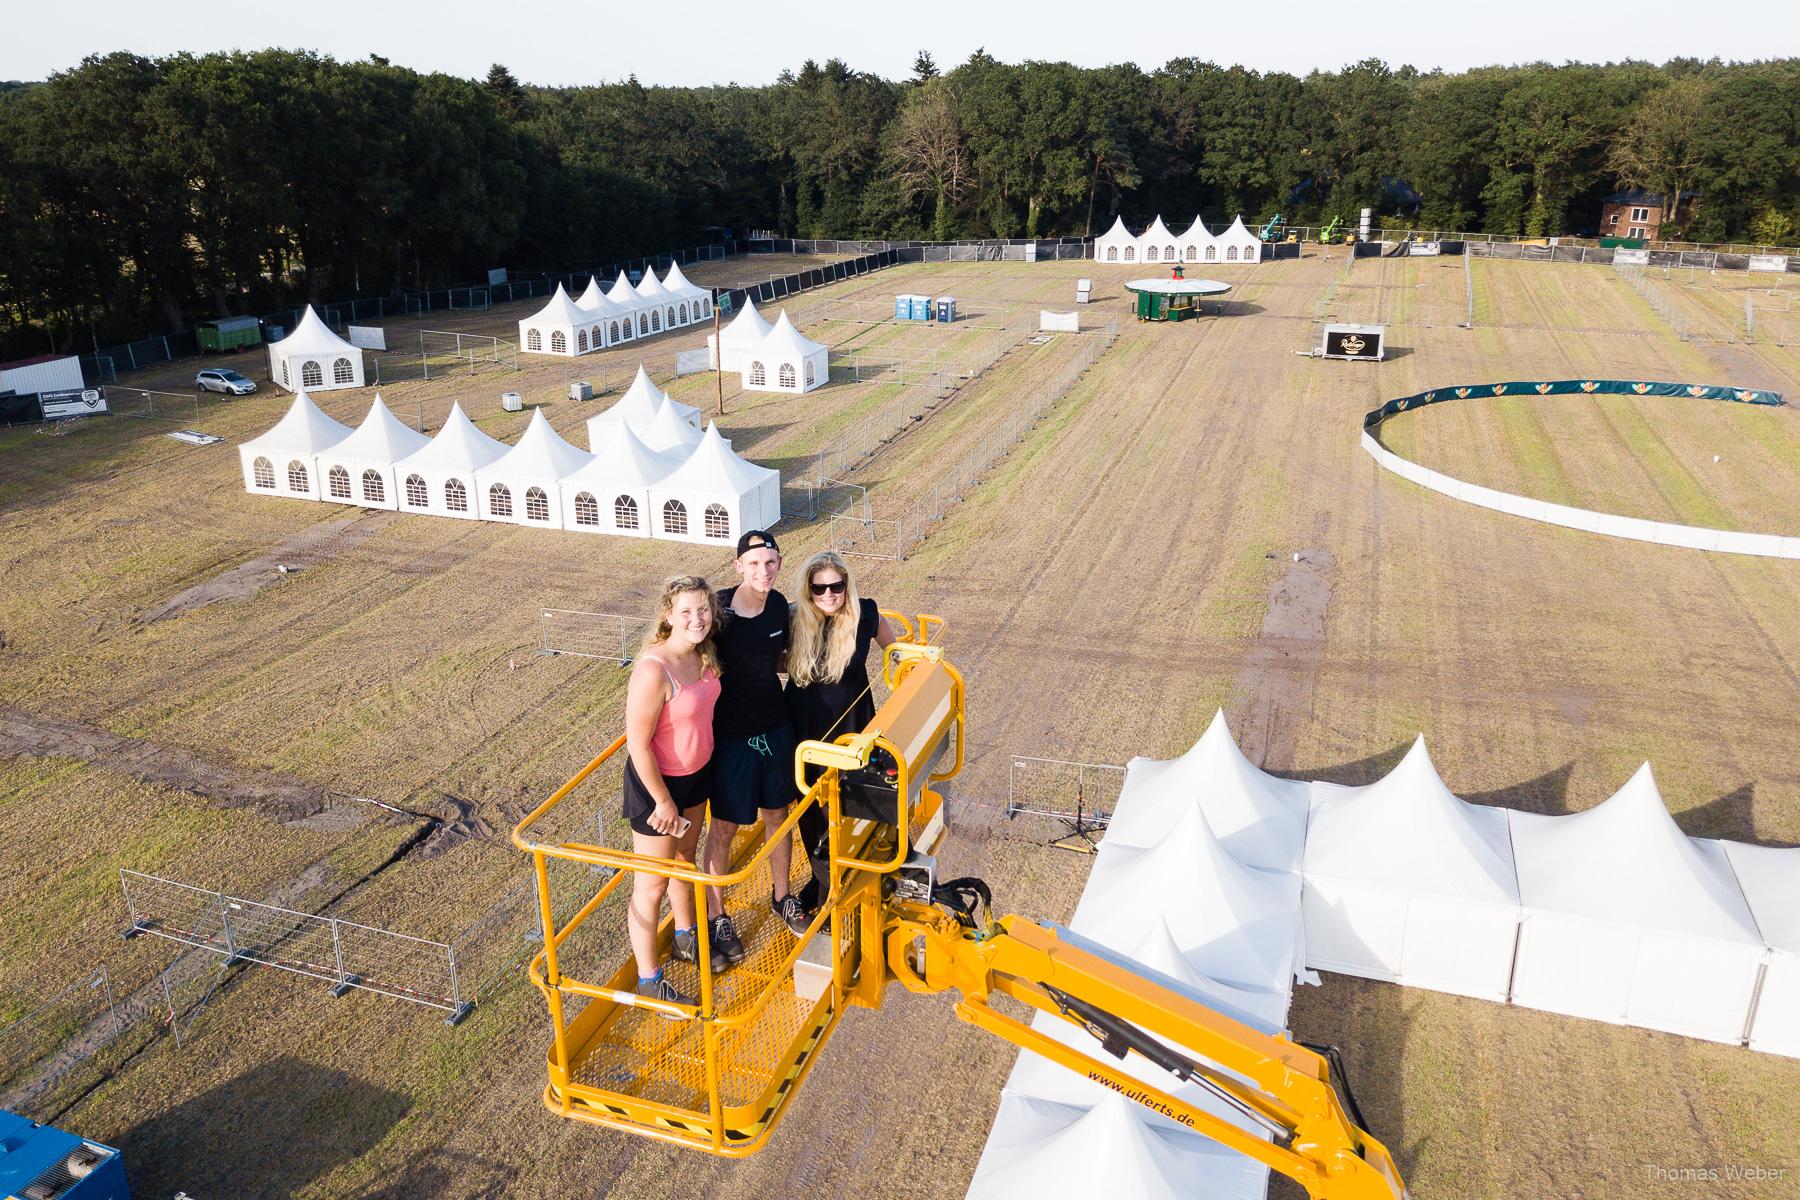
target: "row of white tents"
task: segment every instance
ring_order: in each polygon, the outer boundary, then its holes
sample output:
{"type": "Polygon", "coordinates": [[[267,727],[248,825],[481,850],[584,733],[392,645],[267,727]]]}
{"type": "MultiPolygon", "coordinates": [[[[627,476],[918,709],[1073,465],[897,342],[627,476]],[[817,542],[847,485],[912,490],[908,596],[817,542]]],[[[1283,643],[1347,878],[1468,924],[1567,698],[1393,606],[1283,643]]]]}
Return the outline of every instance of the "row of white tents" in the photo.
{"type": "Polygon", "coordinates": [[[519,346],[523,352],[576,356],[712,319],[713,293],[688,281],[677,264],[673,263],[661,281],[652,269],[646,269],[634,287],[622,270],[610,289],[603,292],[597,278],[592,277],[580,298],[571,298],[561,283],[543,309],[519,322],[519,346]]]}
{"type": "Polygon", "coordinates": [[[1228,228],[1217,234],[1210,232],[1198,216],[1182,235],[1172,234],[1159,215],[1143,233],[1134,236],[1118,217],[1112,227],[1096,239],[1094,253],[1095,261],[1111,263],[1177,263],[1258,262],[1262,253],[1262,240],[1244,225],[1241,215],[1236,217],[1228,228]]]}
{"type": "Polygon", "coordinates": [[[510,446],[484,433],[454,404],[443,428],[430,438],[399,421],[377,395],[362,425],[353,430],[328,416],[303,392],[273,429],[239,446],[245,487],[250,493],[584,532],[731,544],[743,530],[774,525],[780,518],[780,473],[737,456],[714,424],[700,431],[698,410],[670,399],[642,370],[619,402],[587,421],[588,452],[561,438],[538,409],[518,442],[510,446]]]}
{"type": "Polygon", "coordinates": [[[1689,837],[1674,823],[1646,762],[1610,799],[1579,813],[1551,816],[1466,803],[1451,793],[1432,766],[1421,737],[1388,777],[1358,789],[1314,782],[1304,870],[1308,964],[1323,969],[1800,1057],[1800,851],[1689,837]]]}
{"type": "MultiPolygon", "coordinates": [[[[1195,746],[1177,760],[1133,759],[1072,925],[1076,940],[1265,1033],[1284,1030],[1292,980],[1327,970],[1800,1056],[1800,850],[1689,838],[1674,824],[1646,763],[1611,799],[1578,814],[1548,816],[1468,803],[1445,787],[1419,738],[1389,775],[1363,788],[1277,779],[1252,765],[1235,746],[1221,712],[1195,746]]],[[[1087,1196],[1101,1190],[1150,1197],[1263,1197],[1268,1169],[1040,1056],[1024,1052],[1015,1066],[968,1193],[971,1198],[1087,1196]]],[[[1093,1042],[1060,1020],[1040,1014],[1034,1028],[1092,1052],[1093,1042]]],[[[1178,1081],[1128,1056],[1126,1066],[1165,1091],[1178,1081]]],[[[1192,1088],[1175,1094],[1206,1104],[1192,1088]]]]}
{"type": "Polygon", "coordinates": [[[757,311],[753,300],[747,297],[744,309],[717,335],[708,335],[708,363],[713,369],[740,372],[745,390],[805,392],[824,385],[829,379],[829,348],[803,336],[782,310],[773,326],[757,311]]]}
{"type": "MultiPolygon", "coordinates": [[[[1062,936],[1267,1034],[1284,1032],[1293,982],[1303,969],[1300,866],[1306,827],[1307,785],[1273,778],[1256,769],[1240,754],[1220,713],[1191,753],[1172,762],[1134,759],[1071,926],[1062,936]]],[[[993,1128],[967,1194],[972,1198],[1131,1196],[1254,1200],[1266,1194],[1269,1168],[1042,1056],[1023,1051],[1005,1086],[993,1128]]],[[[1193,1083],[1182,1083],[1131,1054],[1119,1065],[1143,1081],[1263,1137],[1267,1133],[1193,1083]]],[[[1033,1029],[1093,1055],[1099,1044],[1065,1021],[1040,1013],[1033,1029]]]]}

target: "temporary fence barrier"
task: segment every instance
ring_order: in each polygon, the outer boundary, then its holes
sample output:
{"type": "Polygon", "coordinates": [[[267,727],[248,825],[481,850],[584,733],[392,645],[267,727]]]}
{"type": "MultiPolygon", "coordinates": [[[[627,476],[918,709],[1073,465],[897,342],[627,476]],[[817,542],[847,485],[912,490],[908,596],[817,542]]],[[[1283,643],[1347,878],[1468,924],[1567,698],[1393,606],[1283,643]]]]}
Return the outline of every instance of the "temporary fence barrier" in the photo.
{"type": "Polygon", "coordinates": [[[448,944],[370,926],[269,905],[122,868],[120,878],[130,918],[127,937],[148,933],[223,955],[226,966],[246,961],[330,982],[337,997],[357,988],[449,1012],[447,1023],[457,1024],[473,1009],[473,998],[462,995],[454,947],[448,944]]]}
{"type": "Polygon", "coordinates": [[[611,661],[624,665],[633,661],[650,627],[649,619],[618,614],[547,608],[540,610],[540,654],[548,656],[565,655],[611,661]]]}
{"type": "Polygon", "coordinates": [[[1008,798],[1005,814],[1009,821],[1020,816],[1044,817],[1060,823],[1066,831],[1048,840],[1050,846],[1090,853],[1096,848],[1096,836],[1104,831],[1121,792],[1126,770],[1120,766],[1028,756],[1012,755],[1010,760],[1008,798]]]}

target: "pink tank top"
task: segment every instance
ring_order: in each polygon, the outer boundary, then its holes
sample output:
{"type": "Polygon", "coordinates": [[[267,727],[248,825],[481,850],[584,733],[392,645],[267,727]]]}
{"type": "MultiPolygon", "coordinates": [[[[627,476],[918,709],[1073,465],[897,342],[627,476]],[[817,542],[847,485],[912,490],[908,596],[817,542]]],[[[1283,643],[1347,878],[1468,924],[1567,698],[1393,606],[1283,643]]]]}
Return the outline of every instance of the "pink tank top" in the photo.
{"type": "Polygon", "coordinates": [[[666,776],[682,776],[694,774],[710,761],[714,749],[713,712],[721,687],[717,674],[707,669],[695,685],[684,686],[674,678],[667,665],[659,661],[670,681],[673,694],[663,707],[652,738],[652,750],[659,771],[666,776]]]}

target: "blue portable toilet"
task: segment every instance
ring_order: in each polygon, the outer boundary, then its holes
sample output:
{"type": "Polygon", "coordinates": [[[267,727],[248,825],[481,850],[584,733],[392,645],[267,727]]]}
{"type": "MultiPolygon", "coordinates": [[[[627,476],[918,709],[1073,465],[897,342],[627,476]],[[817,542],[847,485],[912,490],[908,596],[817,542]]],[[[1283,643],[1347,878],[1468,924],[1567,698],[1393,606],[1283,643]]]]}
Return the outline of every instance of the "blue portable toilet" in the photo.
{"type": "Polygon", "coordinates": [[[954,297],[942,296],[936,299],[936,320],[943,323],[953,323],[956,319],[956,301],[954,297]]]}
{"type": "Polygon", "coordinates": [[[62,1200],[130,1200],[122,1160],[117,1150],[51,1127],[41,1126],[17,1114],[0,1111],[0,1196],[56,1195],[62,1200]]]}
{"type": "Polygon", "coordinates": [[[922,320],[929,320],[930,312],[930,298],[914,294],[909,296],[909,319],[917,321],[922,320]]]}
{"type": "Polygon", "coordinates": [[[896,320],[910,320],[912,315],[911,308],[913,298],[908,294],[900,294],[895,296],[895,309],[894,316],[896,320]]]}

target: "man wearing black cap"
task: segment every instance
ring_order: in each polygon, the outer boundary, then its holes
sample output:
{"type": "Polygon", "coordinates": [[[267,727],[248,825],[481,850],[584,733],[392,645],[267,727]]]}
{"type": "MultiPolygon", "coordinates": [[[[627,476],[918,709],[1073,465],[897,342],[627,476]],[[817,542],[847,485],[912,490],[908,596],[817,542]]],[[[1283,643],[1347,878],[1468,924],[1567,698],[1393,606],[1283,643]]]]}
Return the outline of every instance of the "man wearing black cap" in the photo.
{"type": "MultiPolygon", "coordinates": [[[[795,744],[778,678],[788,647],[789,601],[773,587],[782,562],[775,536],[763,530],[751,530],[739,537],[734,565],[742,583],[719,592],[722,619],[716,638],[721,667],[721,693],[714,712],[714,785],[704,861],[709,874],[726,874],[731,841],[739,828],[761,817],[771,834],[782,822],[794,797],[793,768],[795,744]]],[[[771,850],[772,909],[796,936],[809,925],[805,911],[789,890],[791,835],[771,850]]],[[[715,890],[708,897],[711,939],[731,962],[741,961],[746,952],[715,890]]]]}

